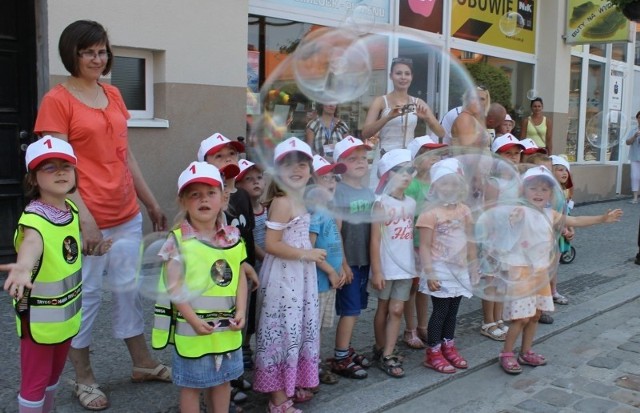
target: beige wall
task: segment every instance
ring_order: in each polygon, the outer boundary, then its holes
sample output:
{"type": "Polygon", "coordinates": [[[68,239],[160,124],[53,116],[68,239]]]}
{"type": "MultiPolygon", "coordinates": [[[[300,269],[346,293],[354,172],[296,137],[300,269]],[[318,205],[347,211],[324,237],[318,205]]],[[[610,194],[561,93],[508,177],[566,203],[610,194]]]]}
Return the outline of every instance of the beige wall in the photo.
{"type": "Polygon", "coordinates": [[[184,1],[162,0],[111,0],[107,2],[94,0],[48,0],[49,69],[51,74],[61,75],[66,73],[58,57],[57,42],[61,31],[73,21],[81,19],[93,19],[103,24],[109,33],[111,43],[115,46],[147,49],[165,53],[155,69],[157,82],[221,85],[244,87],[246,83],[246,72],[238,69],[246,66],[248,0],[190,0],[184,1]]]}
{"type": "Polygon", "coordinates": [[[595,201],[615,198],[616,194],[617,165],[611,165],[585,164],[583,165],[573,164],[571,166],[572,177],[574,184],[574,201],[577,203],[588,201],[595,201]]]}

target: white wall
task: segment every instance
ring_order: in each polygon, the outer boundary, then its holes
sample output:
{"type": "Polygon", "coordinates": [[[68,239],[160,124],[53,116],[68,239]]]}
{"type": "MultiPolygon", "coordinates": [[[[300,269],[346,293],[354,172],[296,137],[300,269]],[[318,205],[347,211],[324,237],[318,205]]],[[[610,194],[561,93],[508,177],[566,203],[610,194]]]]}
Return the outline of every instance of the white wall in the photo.
{"type": "Polygon", "coordinates": [[[108,30],[111,43],[115,46],[149,49],[162,52],[157,54],[155,82],[204,84],[246,87],[246,72],[238,69],[246,67],[248,0],[111,0],[107,1],[87,0],[48,0],[49,75],[67,75],[58,55],[57,46],[60,33],[67,25],[76,20],[87,19],[98,21],[108,30]]]}

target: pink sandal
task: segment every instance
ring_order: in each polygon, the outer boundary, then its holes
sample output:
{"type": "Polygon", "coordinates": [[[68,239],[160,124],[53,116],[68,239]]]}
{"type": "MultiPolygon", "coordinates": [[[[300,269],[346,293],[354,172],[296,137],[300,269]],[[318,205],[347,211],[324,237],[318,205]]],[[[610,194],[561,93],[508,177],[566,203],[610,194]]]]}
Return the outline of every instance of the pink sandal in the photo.
{"type": "Polygon", "coordinates": [[[521,364],[537,367],[535,366],[542,366],[547,364],[545,357],[530,350],[524,354],[520,353],[518,357],[518,362],[521,364]]]}
{"type": "Polygon", "coordinates": [[[294,397],[293,395],[292,401],[297,404],[302,403],[304,403],[310,401],[314,396],[313,392],[305,388],[297,387],[295,389],[294,397]]]}
{"type": "Polygon", "coordinates": [[[499,356],[501,368],[507,373],[512,374],[519,374],[522,372],[522,368],[518,362],[513,352],[501,352],[499,356]]]}
{"type": "Polygon", "coordinates": [[[267,409],[267,413],[302,413],[302,410],[296,409],[292,400],[289,399],[279,405],[275,405],[270,400],[267,409]]]}

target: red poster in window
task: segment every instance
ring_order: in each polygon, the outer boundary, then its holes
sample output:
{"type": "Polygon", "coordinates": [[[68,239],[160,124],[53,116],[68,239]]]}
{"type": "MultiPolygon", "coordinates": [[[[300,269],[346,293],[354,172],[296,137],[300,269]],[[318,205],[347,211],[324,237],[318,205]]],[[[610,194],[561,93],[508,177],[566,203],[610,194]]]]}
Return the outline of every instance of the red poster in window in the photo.
{"type": "Polygon", "coordinates": [[[399,7],[399,24],[403,26],[434,33],[442,33],[443,21],[443,0],[400,0],[399,7]]]}

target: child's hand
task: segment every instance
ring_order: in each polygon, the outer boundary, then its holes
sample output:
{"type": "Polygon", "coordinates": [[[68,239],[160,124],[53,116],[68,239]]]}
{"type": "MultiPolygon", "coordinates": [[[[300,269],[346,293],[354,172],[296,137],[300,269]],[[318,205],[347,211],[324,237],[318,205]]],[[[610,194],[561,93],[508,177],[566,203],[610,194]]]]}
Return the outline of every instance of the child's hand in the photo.
{"type": "Polygon", "coordinates": [[[439,280],[429,279],[427,281],[427,285],[430,291],[434,292],[440,290],[440,282],[439,280]]]}
{"type": "Polygon", "coordinates": [[[248,281],[252,284],[251,292],[255,291],[260,287],[260,282],[257,274],[254,268],[250,264],[243,262],[240,269],[240,276],[246,276],[248,281]]]}
{"type": "Polygon", "coordinates": [[[27,268],[23,265],[16,263],[11,264],[6,264],[0,265],[0,271],[8,271],[9,274],[4,284],[4,290],[8,292],[9,295],[19,301],[23,297],[25,288],[31,289],[33,286],[31,282],[32,270],[31,268],[27,268]]]}
{"type": "Polygon", "coordinates": [[[98,243],[94,249],[92,250],[92,254],[88,255],[101,256],[107,253],[110,249],[113,243],[113,239],[109,238],[108,239],[104,239],[98,243]]]}
{"type": "Polygon", "coordinates": [[[611,223],[619,221],[620,217],[623,215],[623,211],[620,209],[616,209],[614,210],[609,210],[602,216],[603,218],[603,223],[611,223]]]}
{"type": "Polygon", "coordinates": [[[373,288],[379,291],[382,291],[385,287],[385,282],[384,277],[383,277],[381,272],[377,271],[372,274],[371,282],[373,287],[373,288]]]}
{"type": "Polygon", "coordinates": [[[242,330],[245,324],[245,314],[240,312],[236,312],[235,317],[229,320],[230,324],[229,329],[233,331],[238,331],[242,330]]]}
{"type": "Polygon", "coordinates": [[[343,285],[350,284],[353,280],[353,273],[350,267],[345,268],[343,266],[342,268],[340,277],[344,280],[343,285]]]}
{"type": "Polygon", "coordinates": [[[210,325],[206,321],[199,318],[196,318],[198,319],[192,321],[188,321],[189,323],[192,327],[195,332],[199,335],[208,335],[214,332],[214,326],[210,325]]]}
{"type": "Polygon", "coordinates": [[[327,274],[332,288],[335,289],[341,288],[343,286],[345,278],[338,275],[334,270],[327,274]]]}
{"type": "Polygon", "coordinates": [[[575,233],[575,231],[573,227],[565,227],[562,232],[562,236],[568,241],[570,242],[574,239],[575,233]]]}
{"type": "Polygon", "coordinates": [[[317,248],[313,248],[309,250],[305,250],[304,254],[303,254],[301,259],[305,261],[317,262],[321,262],[325,260],[326,258],[326,250],[317,248]]]}
{"type": "Polygon", "coordinates": [[[524,217],[524,212],[522,208],[520,207],[515,207],[509,216],[509,223],[512,227],[513,226],[521,221],[524,217]]]}

